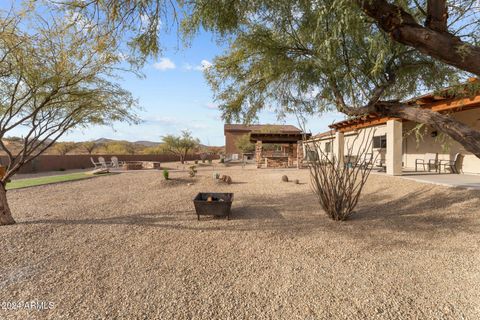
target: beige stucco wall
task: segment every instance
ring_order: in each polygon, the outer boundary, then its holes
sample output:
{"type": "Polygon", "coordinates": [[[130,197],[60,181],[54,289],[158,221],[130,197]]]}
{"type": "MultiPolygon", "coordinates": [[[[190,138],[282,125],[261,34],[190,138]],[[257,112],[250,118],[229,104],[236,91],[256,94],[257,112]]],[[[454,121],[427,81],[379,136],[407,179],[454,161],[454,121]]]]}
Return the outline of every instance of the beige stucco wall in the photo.
{"type": "MultiPolygon", "coordinates": [[[[464,155],[463,163],[460,168],[464,173],[469,173],[480,174],[480,159],[468,152],[458,143],[447,137],[447,141],[443,144],[439,135],[435,138],[431,137],[431,133],[436,130],[427,127],[426,134],[422,135],[422,139],[417,139],[413,133],[410,133],[416,124],[412,122],[405,122],[403,127],[404,133],[403,147],[404,151],[403,157],[404,165],[409,168],[415,168],[415,159],[422,158],[425,153],[438,153],[438,159],[453,160],[456,153],[458,152],[464,155]]],[[[480,109],[473,109],[452,114],[452,116],[470,126],[479,130],[480,130],[480,109]]]]}

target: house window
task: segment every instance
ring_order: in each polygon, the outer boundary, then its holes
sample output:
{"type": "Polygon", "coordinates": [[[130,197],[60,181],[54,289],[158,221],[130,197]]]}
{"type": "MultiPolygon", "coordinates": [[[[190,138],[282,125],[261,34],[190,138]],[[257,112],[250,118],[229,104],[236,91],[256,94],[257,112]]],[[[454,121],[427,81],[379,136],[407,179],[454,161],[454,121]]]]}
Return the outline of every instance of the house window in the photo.
{"type": "Polygon", "coordinates": [[[308,150],[306,154],[306,160],[309,161],[313,161],[318,160],[318,154],[317,152],[312,150],[308,150]]]}
{"type": "Polygon", "coordinates": [[[381,135],[383,136],[377,136],[373,137],[373,148],[376,149],[386,149],[387,145],[386,135],[381,135]]]}
{"type": "Polygon", "coordinates": [[[326,153],[330,153],[331,151],[331,142],[327,142],[325,143],[324,152],[326,153]]]}

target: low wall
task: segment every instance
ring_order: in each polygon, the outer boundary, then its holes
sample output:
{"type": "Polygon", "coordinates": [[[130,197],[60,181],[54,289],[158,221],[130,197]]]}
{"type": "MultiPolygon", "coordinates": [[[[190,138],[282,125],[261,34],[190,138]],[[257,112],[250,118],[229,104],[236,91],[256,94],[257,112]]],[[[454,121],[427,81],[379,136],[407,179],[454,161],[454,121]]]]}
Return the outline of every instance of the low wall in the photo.
{"type": "MultiPolygon", "coordinates": [[[[158,155],[62,155],[42,155],[33,160],[25,165],[20,169],[19,173],[30,173],[50,171],[60,171],[74,169],[79,169],[94,168],[90,158],[92,158],[97,162],[99,156],[104,157],[107,163],[110,162],[111,156],[116,156],[121,161],[154,161],[163,163],[166,162],[172,162],[179,161],[179,158],[173,155],[167,154],[162,154],[158,155]]],[[[186,160],[189,161],[200,160],[200,155],[188,155],[186,160]]],[[[0,159],[2,164],[7,164],[9,159],[5,156],[1,156],[0,159]]],[[[209,155],[207,159],[219,159],[219,156],[209,155]]]]}

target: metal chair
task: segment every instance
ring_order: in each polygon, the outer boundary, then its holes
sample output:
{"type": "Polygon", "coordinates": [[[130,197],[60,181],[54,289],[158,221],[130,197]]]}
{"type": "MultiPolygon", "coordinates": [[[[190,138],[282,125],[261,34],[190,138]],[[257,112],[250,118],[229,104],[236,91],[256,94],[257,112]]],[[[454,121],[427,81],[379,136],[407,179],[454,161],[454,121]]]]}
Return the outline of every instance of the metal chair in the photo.
{"type": "Polygon", "coordinates": [[[446,169],[450,169],[451,173],[459,174],[459,170],[458,169],[460,162],[461,161],[463,157],[460,153],[456,153],[453,160],[440,160],[438,167],[439,167],[439,173],[441,173],[442,166],[443,168],[445,173],[448,170],[446,169]]]}
{"type": "Polygon", "coordinates": [[[432,168],[437,171],[438,163],[438,154],[436,153],[426,153],[423,159],[416,159],[415,162],[415,171],[418,171],[418,166],[423,166],[423,170],[426,171],[428,170],[430,172],[432,168]]]}

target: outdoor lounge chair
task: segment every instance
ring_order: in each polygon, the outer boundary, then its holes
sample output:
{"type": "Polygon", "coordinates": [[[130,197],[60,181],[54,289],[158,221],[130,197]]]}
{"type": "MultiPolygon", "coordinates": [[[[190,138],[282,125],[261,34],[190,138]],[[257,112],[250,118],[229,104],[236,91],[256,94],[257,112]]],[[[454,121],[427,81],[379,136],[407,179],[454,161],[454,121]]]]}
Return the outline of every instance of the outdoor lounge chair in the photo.
{"type": "Polygon", "coordinates": [[[426,153],[423,159],[416,159],[415,162],[415,171],[418,171],[418,166],[423,166],[423,170],[426,171],[428,170],[430,172],[432,168],[436,170],[438,166],[438,154],[436,153],[426,153]]]}
{"type": "Polygon", "coordinates": [[[123,165],[123,162],[120,162],[116,156],[112,156],[111,159],[111,167],[114,168],[120,168],[121,165],[123,165]]]}
{"type": "Polygon", "coordinates": [[[459,153],[456,153],[454,159],[452,160],[440,160],[438,167],[439,167],[438,170],[440,174],[441,172],[442,166],[445,172],[449,169],[451,173],[459,174],[459,170],[458,168],[463,156],[459,153]]]}
{"type": "Polygon", "coordinates": [[[98,160],[101,165],[102,168],[108,168],[108,166],[104,158],[102,157],[98,157],[98,160]]]}
{"type": "Polygon", "coordinates": [[[95,162],[93,158],[91,156],[90,159],[92,163],[93,164],[95,169],[98,169],[103,167],[102,163],[98,162],[95,162]]]}

